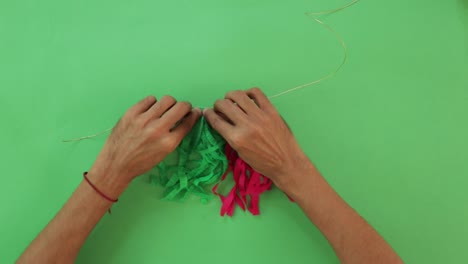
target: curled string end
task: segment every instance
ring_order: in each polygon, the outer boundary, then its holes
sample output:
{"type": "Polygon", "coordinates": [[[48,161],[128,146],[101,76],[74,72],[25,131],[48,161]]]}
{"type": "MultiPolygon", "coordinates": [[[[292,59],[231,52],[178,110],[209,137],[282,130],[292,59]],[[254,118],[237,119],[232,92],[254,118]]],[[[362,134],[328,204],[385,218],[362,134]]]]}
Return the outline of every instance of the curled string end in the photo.
{"type": "Polygon", "coordinates": [[[112,130],[114,128],[109,128],[105,130],[96,134],[86,136],[72,139],[61,140],[65,143],[70,142],[74,142],[89,139],[97,137],[108,132],[112,130]]]}
{"type": "Polygon", "coordinates": [[[333,71],[327,75],[317,80],[304,84],[298,86],[284,91],[271,96],[269,96],[269,100],[304,88],[317,84],[333,77],[337,74],[346,63],[348,58],[348,53],[346,44],[341,35],[330,26],[323,21],[316,17],[319,17],[317,16],[332,14],[343,10],[359,2],[359,0],[355,0],[350,3],[342,7],[336,9],[320,12],[310,12],[304,13],[308,16],[334,34],[339,41],[342,47],[344,55],[343,54],[343,59],[340,65],[333,71]]]}

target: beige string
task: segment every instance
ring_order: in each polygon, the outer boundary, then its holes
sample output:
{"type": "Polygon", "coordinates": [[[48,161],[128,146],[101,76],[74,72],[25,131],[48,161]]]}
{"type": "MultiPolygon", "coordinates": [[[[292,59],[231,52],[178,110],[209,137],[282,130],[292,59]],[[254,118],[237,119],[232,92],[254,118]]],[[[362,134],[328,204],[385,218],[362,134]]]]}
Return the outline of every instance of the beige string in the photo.
{"type": "MultiPolygon", "coordinates": [[[[334,34],[339,41],[343,49],[343,59],[340,65],[333,71],[327,75],[321,78],[314,81],[291,88],[274,95],[267,97],[270,99],[278,97],[310,86],[314,85],[331,78],[337,74],[346,63],[348,57],[348,53],[346,45],[343,39],[340,34],[327,24],[318,17],[325,15],[329,15],[341,11],[350,7],[361,0],[354,0],[346,5],[339,8],[334,9],[320,12],[310,12],[304,13],[308,16],[334,34]]],[[[73,139],[63,140],[61,142],[70,142],[79,141],[96,137],[106,133],[112,130],[112,127],[93,135],[90,135],[73,139]]]]}
{"type": "Polygon", "coordinates": [[[96,134],[86,136],[72,139],[64,140],[61,141],[63,142],[70,142],[79,141],[92,138],[97,137],[112,130],[114,128],[110,127],[112,128],[109,128],[96,134]]]}
{"type": "Polygon", "coordinates": [[[270,99],[274,98],[305,88],[319,83],[335,76],[346,63],[348,57],[348,53],[346,45],[343,39],[340,34],[327,24],[317,17],[320,16],[332,14],[338,12],[347,8],[357,3],[360,0],[355,0],[350,3],[344,6],[339,8],[326,11],[318,12],[307,12],[306,15],[310,17],[319,24],[324,27],[335,35],[339,41],[343,49],[343,59],[340,65],[333,71],[327,75],[317,80],[304,84],[298,86],[281,92],[275,95],[269,96],[270,99]]]}

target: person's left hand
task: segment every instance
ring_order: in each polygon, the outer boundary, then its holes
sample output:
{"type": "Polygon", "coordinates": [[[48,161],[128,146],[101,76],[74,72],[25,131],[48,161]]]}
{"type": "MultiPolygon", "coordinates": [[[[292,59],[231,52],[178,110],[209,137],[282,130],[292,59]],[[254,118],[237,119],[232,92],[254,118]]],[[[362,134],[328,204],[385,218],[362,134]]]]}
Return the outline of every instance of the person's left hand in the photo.
{"type": "Polygon", "coordinates": [[[159,163],[178,146],[181,141],[190,130],[201,115],[201,109],[193,109],[189,102],[177,102],[173,97],[164,96],[158,102],[154,96],[149,96],[129,109],[114,128],[91,170],[88,177],[100,188],[110,196],[117,197],[134,178],[150,170],[159,163]]]}

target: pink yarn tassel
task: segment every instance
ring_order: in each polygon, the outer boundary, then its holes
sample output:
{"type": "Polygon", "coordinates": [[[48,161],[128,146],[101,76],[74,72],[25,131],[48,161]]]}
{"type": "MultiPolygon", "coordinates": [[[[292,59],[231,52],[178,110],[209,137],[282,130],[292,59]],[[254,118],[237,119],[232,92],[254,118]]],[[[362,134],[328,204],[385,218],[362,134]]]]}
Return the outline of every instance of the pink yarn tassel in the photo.
{"type": "Polygon", "coordinates": [[[219,183],[214,186],[212,190],[214,194],[218,195],[222,202],[221,213],[220,211],[221,216],[227,215],[232,216],[235,210],[236,204],[244,211],[246,209],[254,215],[259,215],[260,213],[259,205],[260,195],[264,192],[271,189],[272,184],[271,180],[257,172],[241,159],[233,148],[227,144],[225,150],[226,156],[228,160],[228,169],[221,178],[221,182],[225,180],[228,174],[232,171],[234,182],[234,186],[226,196],[219,193],[217,191],[219,183]]]}

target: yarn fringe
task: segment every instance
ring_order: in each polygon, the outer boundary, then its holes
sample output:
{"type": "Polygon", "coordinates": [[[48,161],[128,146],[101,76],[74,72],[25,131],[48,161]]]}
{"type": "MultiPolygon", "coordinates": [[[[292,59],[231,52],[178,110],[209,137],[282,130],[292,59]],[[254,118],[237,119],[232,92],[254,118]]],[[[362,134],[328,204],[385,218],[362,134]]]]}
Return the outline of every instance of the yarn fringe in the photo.
{"type": "Polygon", "coordinates": [[[203,116],[195,125],[191,131],[184,139],[175,151],[168,156],[165,160],[155,167],[150,175],[150,180],[154,183],[161,185],[165,190],[163,196],[163,200],[178,201],[183,201],[191,194],[199,196],[203,204],[207,202],[214,196],[209,192],[209,187],[218,182],[227,168],[228,163],[224,151],[225,141],[218,133],[211,128],[203,116]]]}
{"type": "Polygon", "coordinates": [[[232,173],[234,181],[234,185],[227,195],[223,195],[218,192],[220,182],[213,187],[212,192],[219,197],[222,203],[220,214],[222,216],[226,215],[231,216],[233,215],[237,204],[244,212],[246,209],[253,215],[259,215],[260,213],[259,203],[260,199],[260,195],[266,191],[271,189],[272,181],[266,177],[257,172],[240,158],[237,153],[230,145],[226,144],[225,153],[228,160],[228,168],[221,178],[223,182],[229,174],[232,173]]]}

